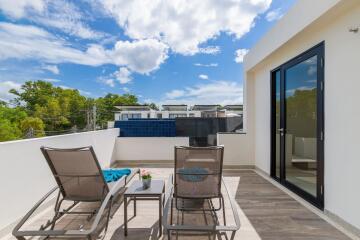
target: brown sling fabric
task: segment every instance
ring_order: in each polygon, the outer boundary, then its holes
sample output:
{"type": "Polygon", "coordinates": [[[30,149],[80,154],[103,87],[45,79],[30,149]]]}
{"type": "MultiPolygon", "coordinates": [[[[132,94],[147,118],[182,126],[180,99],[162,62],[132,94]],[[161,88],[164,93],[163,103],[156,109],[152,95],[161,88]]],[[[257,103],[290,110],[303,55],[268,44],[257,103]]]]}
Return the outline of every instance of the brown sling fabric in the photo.
{"type": "Polygon", "coordinates": [[[175,147],[175,185],[174,191],[175,197],[184,198],[213,198],[221,196],[221,182],[223,158],[223,146],[216,146],[214,147],[175,147]]]}
{"type": "Polygon", "coordinates": [[[43,147],[41,149],[52,171],[56,181],[60,189],[64,199],[76,201],[100,201],[105,197],[109,190],[109,189],[105,181],[99,164],[92,147],[77,148],[71,149],[59,149],[43,147]]]}

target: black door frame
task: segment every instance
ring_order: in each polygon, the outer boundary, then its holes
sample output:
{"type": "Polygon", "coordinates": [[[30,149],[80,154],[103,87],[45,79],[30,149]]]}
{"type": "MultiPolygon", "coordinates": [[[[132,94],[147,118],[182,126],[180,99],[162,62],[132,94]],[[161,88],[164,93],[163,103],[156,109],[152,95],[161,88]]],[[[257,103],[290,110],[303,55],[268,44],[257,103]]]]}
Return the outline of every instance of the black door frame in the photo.
{"type": "Polygon", "coordinates": [[[271,71],[270,76],[271,92],[270,96],[271,112],[270,120],[271,128],[270,140],[271,152],[271,170],[270,168],[271,177],[315,206],[323,210],[324,208],[324,136],[324,71],[325,43],[322,42],[288,61],[271,71]],[[285,70],[317,54],[317,133],[317,196],[315,197],[290,182],[286,181],[285,160],[285,138],[280,136],[280,178],[276,178],[276,133],[275,108],[276,104],[275,89],[275,77],[276,72],[280,71],[280,90],[281,94],[280,107],[280,122],[281,126],[286,126],[285,119],[285,101],[284,97],[285,91],[285,70]]]}

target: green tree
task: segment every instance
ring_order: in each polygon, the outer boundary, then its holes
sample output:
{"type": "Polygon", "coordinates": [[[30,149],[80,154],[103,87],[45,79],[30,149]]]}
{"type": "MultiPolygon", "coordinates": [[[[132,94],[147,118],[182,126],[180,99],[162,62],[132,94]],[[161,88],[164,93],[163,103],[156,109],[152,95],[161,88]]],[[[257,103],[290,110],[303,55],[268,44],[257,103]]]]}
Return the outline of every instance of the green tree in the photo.
{"type": "Polygon", "coordinates": [[[20,124],[20,128],[24,136],[25,136],[31,131],[33,131],[34,137],[40,137],[45,136],[44,128],[45,126],[43,122],[40,118],[32,117],[27,117],[21,121],[20,124]]]}
{"type": "Polygon", "coordinates": [[[10,122],[9,120],[0,118],[0,141],[7,141],[19,139],[22,137],[22,133],[21,131],[16,124],[10,122]]]}
{"type": "Polygon", "coordinates": [[[53,86],[51,83],[43,81],[30,81],[23,84],[20,91],[15,90],[13,89],[9,91],[17,97],[12,101],[19,106],[23,106],[29,116],[37,117],[41,119],[45,125],[45,130],[55,134],[69,130],[75,126],[78,128],[84,128],[86,124],[86,112],[89,108],[89,103],[88,99],[80,94],[78,90],[74,89],[65,89],[53,86]]]}
{"type": "Polygon", "coordinates": [[[20,91],[13,89],[10,90],[10,93],[15,94],[13,95],[18,96],[12,101],[19,106],[24,105],[26,110],[34,112],[36,105],[45,106],[50,98],[56,98],[57,92],[56,94],[56,89],[51,83],[43,81],[26,81],[21,87],[20,91]]]}
{"type": "Polygon", "coordinates": [[[21,120],[22,120],[27,117],[27,113],[25,112],[23,108],[19,107],[12,108],[5,106],[0,106],[0,119],[4,119],[8,120],[12,123],[19,124],[21,120]]]}
{"type": "Polygon", "coordinates": [[[19,127],[21,121],[27,117],[26,113],[22,108],[18,107],[14,108],[10,108],[5,104],[1,104],[0,107],[0,141],[6,141],[18,139],[21,139],[23,135],[19,127]]]}
{"type": "Polygon", "coordinates": [[[154,110],[159,110],[158,106],[154,103],[146,104],[145,102],[145,105],[149,105],[150,108],[154,110]]]}
{"type": "Polygon", "coordinates": [[[108,93],[105,97],[101,97],[95,100],[95,103],[97,108],[98,116],[97,123],[101,126],[106,126],[107,122],[109,121],[113,121],[114,119],[114,111],[117,111],[116,110],[115,106],[128,105],[138,105],[138,100],[136,96],[130,94],[126,94],[122,95],[108,93]]]}
{"type": "MultiPolygon", "coordinates": [[[[124,105],[138,105],[138,100],[136,96],[129,94],[119,95],[110,93],[103,97],[95,99],[83,97],[77,89],[65,89],[55,86],[51,83],[39,80],[37,81],[29,81],[24,83],[19,90],[11,89],[10,93],[15,94],[15,99],[11,102],[17,107],[13,108],[8,108],[5,102],[0,102],[0,119],[3,126],[3,139],[15,139],[20,138],[27,134],[30,129],[34,129],[35,136],[43,136],[46,132],[49,136],[63,133],[72,132],[76,129],[83,129],[87,126],[88,118],[93,118],[93,107],[97,106],[97,125],[105,127],[108,121],[114,120],[114,116],[115,106],[124,105]]],[[[158,107],[153,103],[154,108],[158,107]]]]}

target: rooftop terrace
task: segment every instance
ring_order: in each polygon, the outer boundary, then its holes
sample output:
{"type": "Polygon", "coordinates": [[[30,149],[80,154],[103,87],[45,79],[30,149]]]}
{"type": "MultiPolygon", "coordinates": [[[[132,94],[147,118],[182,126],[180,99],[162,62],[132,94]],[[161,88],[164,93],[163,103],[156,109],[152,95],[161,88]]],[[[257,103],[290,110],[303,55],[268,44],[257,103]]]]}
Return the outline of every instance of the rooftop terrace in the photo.
{"type": "MultiPolygon", "coordinates": [[[[0,203],[1,208],[0,223],[2,230],[0,230],[0,239],[14,239],[10,233],[16,224],[42,196],[56,185],[50,170],[40,151],[40,146],[46,146],[64,148],[70,148],[84,146],[93,146],[102,169],[110,166],[121,167],[134,167],[150,169],[154,179],[162,179],[166,181],[173,172],[174,146],[182,145],[186,146],[190,142],[188,137],[118,137],[119,129],[109,129],[105,130],[0,143],[0,156],[8,161],[1,161],[1,169],[17,169],[17,177],[13,179],[13,171],[5,171],[0,176],[1,187],[3,194],[0,203]]],[[[231,193],[235,198],[241,225],[234,239],[349,239],[357,239],[355,235],[324,212],[316,208],[279,184],[267,174],[256,168],[250,151],[252,146],[246,133],[217,133],[218,145],[224,145],[224,179],[231,193]]],[[[134,218],[130,209],[129,235],[125,238],[123,234],[124,213],[122,197],[116,201],[116,206],[105,239],[157,239],[158,223],[158,203],[150,201],[138,202],[138,214],[134,218]]],[[[61,219],[61,227],[77,229],[88,224],[83,217],[66,216],[61,219]]],[[[54,208],[50,206],[37,213],[29,226],[32,229],[39,229],[39,222],[44,223],[50,218],[54,208]]],[[[178,220],[199,222],[207,220],[206,224],[211,224],[212,219],[207,214],[180,214],[178,220]]],[[[209,239],[209,235],[187,234],[179,234],[178,239],[209,239]]],[[[224,234],[217,233],[215,239],[226,239],[224,234]]],[[[83,204],[79,208],[91,208],[95,205],[83,204]]],[[[231,219],[231,211],[226,211],[226,220],[231,219]]],[[[103,235],[101,227],[98,234],[103,235]]],[[[217,216],[220,222],[222,217],[217,216]]]]}
{"type": "MultiPolygon", "coordinates": [[[[293,239],[351,239],[324,219],[323,214],[312,211],[280,188],[269,179],[255,170],[225,170],[224,177],[226,183],[230,191],[235,197],[241,224],[240,230],[235,234],[235,239],[242,239],[253,240],[262,239],[266,240],[293,239]]],[[[152,201],[143,201],[137,203],[138,213],[134,218],[130,204],[130,216],[128,237],[124,237],[124,232],[123,227],[124,219],[123,198],[117,200],[115,210],[112,215],[109,228],[105,236],[101,235],[105,239],[166,239],[166,234],[159,238],[158,235],[158,220],[157,203],[152,201]]],[[[176,237],[174,233],[172,238],[177,239],[226,239],[225,235],[218,233],[213,235],[194,233],[187,233],[185,234],[180,232],[176,237]]],[[[61,219],[61,227],[66,228],[77,228],[84,224],[84,217],[75,217],[71,215],[61,219]]],[[[146,164],[153,174],[155,179],[162,179],[166,181],[169,175],[173,172],[173,168],[156,167],[146,164]]],[[[206,218],[211,219],[203,213],[187,213],[181,217],[186,221],[204,222],[206,218]]],[[[29,228],[37,228],[39,223],[52,217],[52,209],[46,209],[43,213],[33,220],[29,228]]],[[[83,204],[78,208],[91,208],[92,206],[88,204],[83,204]]],[[[8,234],[1,239],[16,239],[8,234]]],[[[116,166],[124,167],[121,163],[116,166]]]]}

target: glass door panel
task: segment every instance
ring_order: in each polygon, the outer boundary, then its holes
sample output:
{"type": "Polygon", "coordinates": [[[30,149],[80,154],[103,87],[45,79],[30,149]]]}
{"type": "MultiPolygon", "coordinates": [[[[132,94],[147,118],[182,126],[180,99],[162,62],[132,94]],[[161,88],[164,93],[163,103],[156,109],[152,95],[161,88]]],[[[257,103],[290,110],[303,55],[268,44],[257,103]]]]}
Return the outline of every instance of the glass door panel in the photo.
{"type": "Polygon", "coordinates": [[[316,197],[317,193],[317,61],[317,54],[285,70],[285,146],[285,163],[286,181],[287,181],[308,193],[316,197]]]}
{"type": "Polygon", "coordinates": [[[282,65],[272,72],[271,77],[271,114],[272,118],[271,133],[271,176],[287,187],[318,207],[323,209],[323,202],[324,198],[323,189],[324,150],[323,141],[323,117],[324,113],[323,98],[323,85],[324,71],[323,64],[324,44],[322,43],[317,46],[307,51],[282,65]]]}
{"type": "Polygon", "coordinates": [[[280,71],[276,71],[274,75],[275,81],[275,108],[275,127],[276,131],[275,142],[275,174],[276,178],[280,179],[280,134],[282,134],[279,130],[281,129],[280,120],[280,88],[281,90],[280,83],[281,85],[280,78],[280,71]]]}

